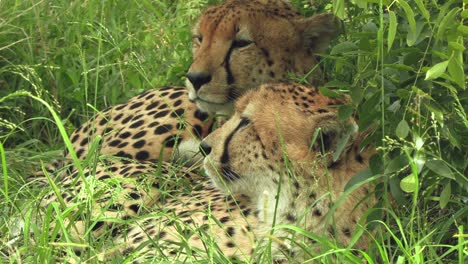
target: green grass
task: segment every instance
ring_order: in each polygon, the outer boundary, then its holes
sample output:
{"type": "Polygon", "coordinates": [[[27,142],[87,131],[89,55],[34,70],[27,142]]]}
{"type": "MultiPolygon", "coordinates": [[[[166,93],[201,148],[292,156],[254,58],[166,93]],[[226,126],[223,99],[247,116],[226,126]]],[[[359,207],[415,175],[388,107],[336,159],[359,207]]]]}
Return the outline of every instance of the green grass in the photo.
{"type": "MultiPolygon", "coordinates": [[[[375,229],[372,250],[368,251],[368,263],[468,263],[468,248],[466,228],[468,221],[468,144],[468,110],[466,32],[466,6],[460,1],[409,1],[409,7],[401,2],[382,1],[383,5],[368,3],[377,1],[347,1],[337,0],[332,3],[345,20],[346,31],[334,44],[322,65],[332,81],[321,92],[328,93],[349,93],[353,105],[340,108],[342,117],[358,112],[360,129],[372,129],[372,135],[368,140],[379,146],[380,156],[371,162],[371,175],[380,175],[382,182],[375,187],[383,217],[371,222],[375,229]]],[[[85,1],[0,1],[0,157],[2,161],[0,191],[0,263],[51,263],[58,248],[68,249],[67,256],[75,256],[66,239],[54,244],[56,233],[45,232],[49,220],[37,226],[35,212],[40,211],[59,227],[70,211],[60,206],[39,209],[38,200],[53,187],[43,188],[25,182],[25,178],[50,160],[59,157],[70,132],[100,109],[119,103],[145,90],[162,85],[183,85],[183,77],[191,59],[191,25],[204,6],[218,1],[201,0],[85,1]],[[17,232],[20,218],[24,221],[24,232],[17,232]],[[13,234],[20,235],[19,242],[10,244],[13,234]]],[[[349,250],[321,241],[326,250],[314,261],[331,264],[334,260],[325,256],[334,255],[345,262],[360,263],[349,250]]],[[[315,5],[296,0],[292,2],[305,14],[330,8],[329,1],[316,1],[315,5]]],[[[91,240],[87,252],[90,262],[97,262],[92,253],[105,246],[105,239],[91,240]]],[[[312,238],[316,236],[287,225],[286,228],[312,238]]],[[[213,254],[211,261],[217,263],[226,260],[221,254],[213,254]]],[[[70,230],[65,228],[60,232],[67,234],[70,230]]],[[[308,252],[307,244],[303,243],[304,251],[308,252]]],[[[81,209],[89,210],[84,202],[81,209]]],[[[267,247],[264,260],[269,258],[267,247]]],[[[83,166],[94,166],[92,162],[83,166]]]]}

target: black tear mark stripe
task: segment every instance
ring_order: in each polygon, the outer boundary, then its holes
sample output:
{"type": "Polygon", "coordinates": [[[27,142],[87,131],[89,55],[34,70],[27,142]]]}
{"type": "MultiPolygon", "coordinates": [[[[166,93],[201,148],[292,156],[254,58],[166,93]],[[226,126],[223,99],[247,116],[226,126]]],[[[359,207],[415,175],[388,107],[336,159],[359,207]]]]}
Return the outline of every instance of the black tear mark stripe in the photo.
{"type": "Polygon", "coordinates": [[[232,74],[230,63],[231,55],[235,47],[231,46],[228,51],[226,57],[224,61],[224,66],[226,71],[227,79],[227,83],[228,85],[232,85],[235,81],[234,77],[232,74]]]}
{"type": "Polygon", "coordinates": [[[224,143],[223,153],[221,157],[221,162],[222,164],[226,164],[230,161],[229,160],[228,146],[234,135],[241,127],[245,126],[244,122],[241,120],[235,129],[229,134],[224,143]]]}

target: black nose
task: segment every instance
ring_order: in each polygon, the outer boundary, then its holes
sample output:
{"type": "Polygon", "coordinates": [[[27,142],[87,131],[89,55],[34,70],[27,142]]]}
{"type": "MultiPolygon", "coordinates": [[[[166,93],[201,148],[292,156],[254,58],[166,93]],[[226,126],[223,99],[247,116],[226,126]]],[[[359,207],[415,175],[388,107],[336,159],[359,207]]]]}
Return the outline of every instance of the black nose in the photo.
{"type": "Polygon", "coordinates": [[[209,155],[212,149],[211,146],[209,146],[206,142],[202,141],[199,148],[201,153],[202,153],[202,155],[206,157],[208,155],[209,155]]]}
{"type": "Polygon", "coordinates": [[[192,84],[195,90],[198,91],[201,87],[203,85],[211,81],[211,75],[205,72],[190,72],[185,75],[192,84]]]}

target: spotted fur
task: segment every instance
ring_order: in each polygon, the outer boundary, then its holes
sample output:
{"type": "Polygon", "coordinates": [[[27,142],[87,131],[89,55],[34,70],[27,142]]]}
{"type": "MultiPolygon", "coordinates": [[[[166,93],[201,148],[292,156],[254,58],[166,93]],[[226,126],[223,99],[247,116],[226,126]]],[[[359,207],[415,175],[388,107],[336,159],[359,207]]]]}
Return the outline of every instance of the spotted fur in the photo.
{"type": "MultiPolygon", "coordinates": [[[[141,161],[157,160],[168,161],[182,159],[194,164],[199,159],[198,152],[199,141],[208,134],[214,121],[208,115],[197,108],[196,104],[188,99],[187,92],[184,87],[174,87],[170,86],[147,91],[130,99],[124,103],[108,108],[97,114],[73,132],[70,137],[72,145],[78,159],[82,161],[86,158],[93,143],[98,143],[98,153],[102,155],[111,155],[141,161]]],[[[52,173],[71,162],[71,154],[65,151],[65,161],[51,163],[46,169],[52,173]]],[[[61,176],[67,177],[69,171],[61,176]]]]}
{"type": "MultiPolygon", "coordinates": [[[[203,140],[201,147],[205,153],[204,167],[213,184],[201,182],[203,188],[186,195],[175,197],[162,205],[156,216],[152,215],[135,224],[116,238],[123,254],[138,256],[137,262],[143,262],[148,258],[182,260],[189,255],[202,258],[207,258],[206,245],[210,240],[229,258],[262,262],[260,249],[272,241],[272,254],[275,259],[287,259],[304,260],[300,250],[290,243],[291,234],[284,229],[272,229],[273,225],[293,224],[320,237],[325,237],[346,245],[350,245],[352,235],[364,225],[362,217],[372,203],[372,199],[368,193],[369,186],[363,186],[340,200],[345,186],[354,174],[368,167],[369,151],[360,152],[357,131],[352,129],[355,124],[352,119],[342,121],[338,118],[336,105],[346,101],[326,97],[320,94],[316,88],[293,84],[268,84],[255,91],[249,92],[237,101],[234,116],[203,140]],[[338,160],[333,161],[332,157],[338,141],[347,134],[351,139],[338,160]],[[314,134],[321,130],[318,142],[313,142],[314,134]]],[[[368,239],[362,236],[352,247],[367,249],[368,239]]],[[[318,252],[320,246],[312,239],[306,243],[318,252]]],[[[295,239],[306,239],[296,235],[295,239]]]]}

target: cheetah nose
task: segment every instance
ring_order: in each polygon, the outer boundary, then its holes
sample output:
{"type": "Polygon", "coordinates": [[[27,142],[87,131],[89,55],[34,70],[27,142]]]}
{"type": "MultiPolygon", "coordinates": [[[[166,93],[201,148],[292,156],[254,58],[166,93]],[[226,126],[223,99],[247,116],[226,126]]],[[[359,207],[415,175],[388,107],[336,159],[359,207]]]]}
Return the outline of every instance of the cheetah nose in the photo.
{"type": "Polygon", "coordinates": [[[206,142],[202,141],[199,148],[200,148],[200,151],[204,157],[205,157],[210,154],[211,150],[212,150],[211,146],[209,146],[206,142]]]}
{"type": "Polygon", "coordinates": [[[186,76],[190,82],[191,82],[196,92],[197,91],[201,88],[201,86],[211,81],[212,78],[210,74],[206,72],[190,72],[186,74],[186,76]]]}

